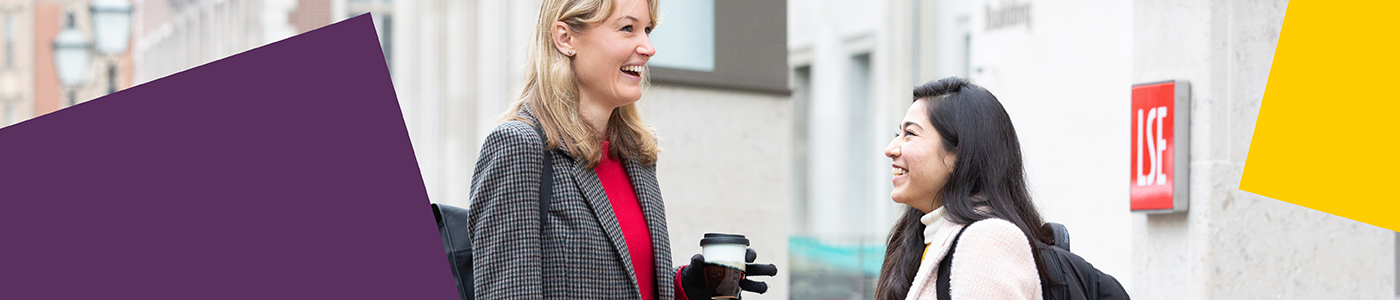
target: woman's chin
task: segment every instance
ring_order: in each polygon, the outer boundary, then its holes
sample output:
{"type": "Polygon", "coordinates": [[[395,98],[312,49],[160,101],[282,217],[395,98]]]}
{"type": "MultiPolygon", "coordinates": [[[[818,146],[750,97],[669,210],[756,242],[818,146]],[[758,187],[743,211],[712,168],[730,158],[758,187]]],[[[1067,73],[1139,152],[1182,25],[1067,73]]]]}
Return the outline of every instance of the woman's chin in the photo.
{"type": "Polygon", "coordinates": [[[626,92],[618,93],[618,96],[615,101],[616,101],[615,106],[618,107],[629,105],[635,103],[640,100],[641,96],[640,90],[636,92],[630,93],[626,92]]]}
{"type": "Polygon", "coordinates": [[[624,101],[629,104],[634,103],[642,99],[642,93],[639,89],[634,91],[630,91],[626,93],[622,97],[624,101]]]}
{"type": "Polygon", "coordinates": [[[891,201],[898,204],[907,204],[902,196],[897,194],[892,193],[891,196],[891,201]]]}

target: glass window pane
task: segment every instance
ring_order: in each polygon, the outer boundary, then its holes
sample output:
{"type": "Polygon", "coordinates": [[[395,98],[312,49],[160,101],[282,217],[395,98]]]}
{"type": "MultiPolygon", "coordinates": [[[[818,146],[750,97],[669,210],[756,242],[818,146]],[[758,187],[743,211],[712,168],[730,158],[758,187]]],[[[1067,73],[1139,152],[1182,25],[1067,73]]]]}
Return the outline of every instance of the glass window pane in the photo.
{"type": "Polygon", "coordinates": [[[653,46],[658,54],[650,60],[649,64],[656,66],[708,72],[714,70],[715,58],[715,4],[713,0],[697,0],[693,1],[661,1],[658,5],[660,23],[650,36],[653,46]]]}

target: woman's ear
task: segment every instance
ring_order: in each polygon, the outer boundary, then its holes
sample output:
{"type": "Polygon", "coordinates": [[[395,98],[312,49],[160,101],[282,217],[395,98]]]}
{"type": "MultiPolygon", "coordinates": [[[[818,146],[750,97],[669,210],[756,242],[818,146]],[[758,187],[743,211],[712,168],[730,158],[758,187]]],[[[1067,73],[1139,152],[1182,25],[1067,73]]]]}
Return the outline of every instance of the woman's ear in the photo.
{"type": "Polygon", "coordinates": [[[574,45],[572,39],[574,35],[567,24],[561,21],[557,21],[551,31],[554,44],[559,52],[564,55],[572,57],[574,53],[574,45]]]}
{"type": "Polygon", "coordinates": [[[946,168],[950,173],[954,170],[957,156],[956,153],[948,152],[942,158],[944,164],[946,168]]]}

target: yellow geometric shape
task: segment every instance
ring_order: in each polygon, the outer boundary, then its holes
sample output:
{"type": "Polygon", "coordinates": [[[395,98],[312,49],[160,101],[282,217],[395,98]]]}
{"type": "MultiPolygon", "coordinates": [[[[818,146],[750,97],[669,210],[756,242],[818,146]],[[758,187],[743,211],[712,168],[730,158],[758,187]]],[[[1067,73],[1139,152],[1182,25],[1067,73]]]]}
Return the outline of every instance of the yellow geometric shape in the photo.
{"type": "Polygon", "coordinates": [[[1400,1],[1292,1],[1288,8],[1240,185],[1242,190],[1400,232],[1400,74],[1400,1]]]}

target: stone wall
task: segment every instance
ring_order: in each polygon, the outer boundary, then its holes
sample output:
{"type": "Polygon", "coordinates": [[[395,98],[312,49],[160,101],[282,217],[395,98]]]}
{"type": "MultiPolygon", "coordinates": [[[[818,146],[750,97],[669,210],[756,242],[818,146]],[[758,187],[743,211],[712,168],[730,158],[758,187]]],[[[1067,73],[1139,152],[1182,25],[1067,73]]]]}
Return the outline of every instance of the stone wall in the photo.
{"type": "MultiPolygon", "coordinates": [[[[1133,216],[1133,224],[1135,299],[1395,299],[1395,232],[1238,190],[1238,186],[1287,6],[1287,1],[1174,1],[1135,0],[1133,12],[1133,82],[1148,82],[1174,79],[1191,81],[1190,210],[1183,213],[1133,216]]],[[[1315,137],[1300,137],[1300,146],[1317,146],[1315,137]]]]}

